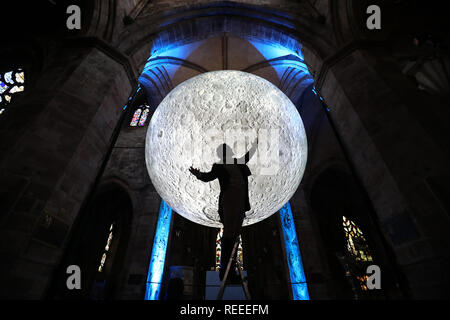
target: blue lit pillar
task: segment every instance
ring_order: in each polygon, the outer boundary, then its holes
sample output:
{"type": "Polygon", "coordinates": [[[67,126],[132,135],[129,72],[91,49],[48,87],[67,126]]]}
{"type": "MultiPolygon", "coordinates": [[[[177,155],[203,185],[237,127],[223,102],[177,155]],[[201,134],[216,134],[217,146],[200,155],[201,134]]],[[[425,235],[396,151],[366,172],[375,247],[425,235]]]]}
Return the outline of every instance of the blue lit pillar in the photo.
{"type": "Polygon", "coordinates": [[[309,297],[306,280],[303,267],[301,255],[291,208],[289,201],[288,203],[279,210],[286,256],[288,265],[292,290],[293,300],[309,300],[309,297]]]}
{"type": "Polygon", "coordinates": [[[153,244],[152,252],[148,274],[146,286],[145,300],[158,300],[160,292],[165,262],[166,253],[170,229],[172,210],[162,199],[161,202],[156,231],[153,244]]]}

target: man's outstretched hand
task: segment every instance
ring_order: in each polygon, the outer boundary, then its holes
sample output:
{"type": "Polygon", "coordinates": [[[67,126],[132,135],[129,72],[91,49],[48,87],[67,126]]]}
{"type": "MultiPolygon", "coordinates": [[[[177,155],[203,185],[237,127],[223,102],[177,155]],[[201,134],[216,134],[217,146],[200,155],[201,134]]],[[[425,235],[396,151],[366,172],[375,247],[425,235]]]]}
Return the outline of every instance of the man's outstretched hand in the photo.
{"type": "Polygon", "coordinates": [[[200,171],[199,170],[194,168],[191,166],[189,169],[189,170],[194,176],[198,177],[200,175],[200,171]]]}

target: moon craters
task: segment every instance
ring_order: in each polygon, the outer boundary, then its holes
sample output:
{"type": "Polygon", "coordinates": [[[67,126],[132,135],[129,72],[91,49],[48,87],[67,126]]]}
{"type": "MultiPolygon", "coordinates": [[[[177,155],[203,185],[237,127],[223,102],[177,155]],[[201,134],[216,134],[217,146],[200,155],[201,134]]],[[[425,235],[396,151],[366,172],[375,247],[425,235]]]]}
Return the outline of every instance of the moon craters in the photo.
{"type": "Polygon", "coordinates": [[[145,153],[148,172],[156,191],[175,211],[193,222],[212,227],[221,227],[217,210],[220,188],[217,180],[206,183],[198,180],[187,170],[192,166],[204,172],[210,171],[214,163],[219,161],[216,150],[220,144],[227,143],[232,147],[236,157],[243,156],[257,136],[259,141],[258,150],[247,165],[253,174],[249,178],[249,197],[251,208],[246,214],[244,225],[249,225],[260,221],[277,212],[293,195],[301,181],[307,160],[307,143],[303,123],[297,110],[287,96],[271,83],[255,75],[238,71],[217,71],[201,74],[180,84],[165,97],[153,115],[147,132],[145,153]]]}

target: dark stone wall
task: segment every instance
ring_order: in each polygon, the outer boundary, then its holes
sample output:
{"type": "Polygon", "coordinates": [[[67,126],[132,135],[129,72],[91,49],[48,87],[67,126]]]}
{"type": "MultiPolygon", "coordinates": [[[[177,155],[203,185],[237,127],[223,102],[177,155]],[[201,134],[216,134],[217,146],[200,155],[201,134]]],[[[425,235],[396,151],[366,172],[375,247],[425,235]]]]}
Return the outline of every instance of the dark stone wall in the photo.
{"type": "Polygon", "coordinates": [[[1,229],[2,281],[2,298],[40,298],[45,291],[54,268],[64,249],[65,239],[85,197],[89,191],[110,142],[110,138],[131,88],[127,75],[122,65],[98,49],[86,47],[74,52],[71,48],[62,48],[50,65],[45,69],[36,87],[19,101],[2,119],[1,165],[2,187],[1,229]]]}
{"type": "Polygon", "coordinates": [[[161,199],[154,188],[149,177],[146,169],[144,148],[145,142],[145,134],[147,126],[134,128],[125,125],[115,145],[104,174],[103,179],[107,179],[113,177],[127,182],[129,188],[129,192],[133,200],[133,216],[132,231],[126,259],[125,267],[123,271],[125,278],[122,291],[119,297],[122,299],[142,299],[145,293],[145,284],[152,250],[154,234],[158,217],[161,199]],[[140,279],[135,281],[131,279],[140,279]]]}
{"type": "Polygon", "coordinates": [[[430,191],[426,189],[425,180],[431,175],[448,175],[448,151],[439,146],[439,138],[435,140],[429,132],[434,130],[414,111],[423,107],[428,102],[415,92],[407,81],[389,64],[380,59],[381,52],[376,51],[376,57],[367,50],[355,49],[340,59],[328,72],[322,86],[323,95],[330,104],[332,109],[331,114],[351,155],[352,160],[377,212],[381,226],[395,251],[405,273],[410,276],[412,295],[417,298],[440,297],[445,293],[448,286],[444,270],[448,257],[445,249],[450,239],[446,236],[450,221],[441,212],[439,201],[431,200],[430,191]],[[423,263],[423,269],[433,268],[434,272],[423,274],[420,280],[410,273],[423,263]],[[440,272],[433,265],[442,268],[440,272]],[[427,201],[423,197],[429,197],[427,201]]]}

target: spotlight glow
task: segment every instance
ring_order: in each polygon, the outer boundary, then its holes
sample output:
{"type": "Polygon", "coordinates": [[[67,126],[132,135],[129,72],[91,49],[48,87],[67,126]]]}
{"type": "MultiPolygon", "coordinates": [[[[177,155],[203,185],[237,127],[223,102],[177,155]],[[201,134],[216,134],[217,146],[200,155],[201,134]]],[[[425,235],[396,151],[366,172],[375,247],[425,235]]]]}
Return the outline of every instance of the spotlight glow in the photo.
{"type": "Polygon", "coordinates": [[[156,231],[154,239],[151,258],[149,268],[146,287],[145,300],[158,300],[159,298],[161,284],[164,268],[165,260],[172,214],[172,210],[163,200],[161,202],[159,214],[156,231]]]}

